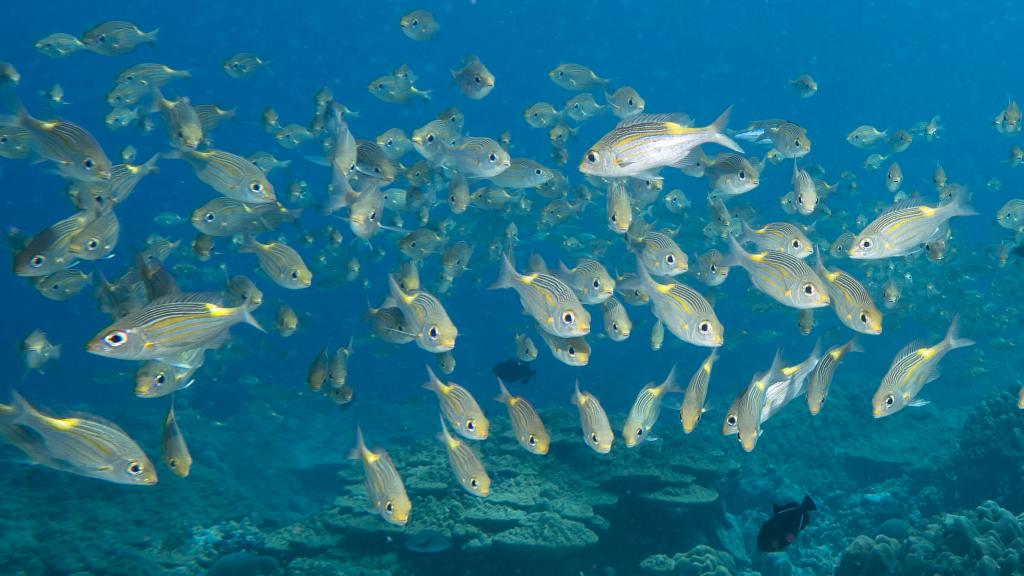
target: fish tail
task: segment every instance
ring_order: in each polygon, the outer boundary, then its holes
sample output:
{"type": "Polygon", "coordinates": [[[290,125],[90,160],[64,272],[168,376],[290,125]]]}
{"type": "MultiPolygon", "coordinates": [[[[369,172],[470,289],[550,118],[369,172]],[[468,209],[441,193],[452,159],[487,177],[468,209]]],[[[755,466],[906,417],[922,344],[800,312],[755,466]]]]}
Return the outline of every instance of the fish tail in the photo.
{"type": "Polygon", "coordinates": [[[239,245],[238,250],[239,253],[255,253],[257,249],[256,241],[251,234],[247,233],[243,235],[243,242],[239,245]]]}
{"type": "Polygon", "coordinates": [[[575,405],[580,405],[580,401],[582,398],[582,396],[579,385],[579,381],[577,378],[575,382],[575,387],[570,399],[571,402],[575,405]]]}
{"type": "Polygon", "coordinates": [[[821,357],[821,348],[822,342],[820,336],[817,340],[815,345],[810,354],[810,358],[815,359],[815,364],[821,357]]]}
{"type": "Polygon", "coordinates": [[[159,169],[156,164],[158,160],[165,156],[161,153],[156,153],[146,161],[142,166],[147,174],[159,172],[159,169]]]}
{"type": "Polygon", "coordinates": [[[953,318],[946,334],[945,341],[950,350],[974,345],[976,341],[966,338],[960,338],[959,333],[959,314],[955,314],[953,318]]]}
{"type": "Polygon", "coordinates": [[[422,388],[432,391],[436,393],[442,391],[442,383],[436,375],[429,365],[425,367],[427,368],[428,376],[429,380],[422,385],[422,388]]]}
{"type": "Polygon", "coordinates": [[[741,230],[740,239],[744,242],[751,241],[754,236],[754,232],[747,222],[740,218],[741,230]]]}
{"type": "Polygon", "coordinates": [[[677,366],[674,364],[671,369],[669,374],[663,384],[663,394],[683,392],[677,380],[676,375],[677,366]]]}
{"type": "Polygon", "coordinates": [[[247,304],[243,311],[243,321],[248,324],[261,331],[262,332],[266,333],[266,331],[255,318],[252,314],[247,304]]]}
{"type": "Polygon", "coordinates": [[[860,344],[859,339],[859,335],[854,335],[847,344],[849,352],[865,352],[864,348],[860,344]]]}
{"type": "Polygon", "coordinates": [[[363,453],[366,449],[364,438],[360,425],[357,425],[356,430],[356,445],[348,454],[348,459],[361,459],[363,453]]]}
{"type": "Polygon", "coordinates": [[[727,254],[723,256],[719,266],[722,267],[743,266],[747,253],[732,234],[727,234],[727,240],[730,250],[727,254]]]}
{"type": "Polygon", "coordinates": [[[11,388],[11,403],[7,405],[0,404],[0,418],[11,421],[16,421],[22,416],[34,412],[34,408],[15,390],[11,388]]]}
{"type": "Polygon", "coordinates": [[[722,112],[716,120],[711,124],[707,126],[711,141],[730,149],[739,153],[744,153],[743,149],[725,133],[731,112],[733,106],[729,106],[726,110],[722,112]]]}
{"type": "Polygon", "coordinates": [[[512,397],[510,393],[504,383],[500,377],[497,377],[497,381],[500,389],[499,395],[495,399],[495,400],[504,404],[507,404],[512,397]]]}
{"type": "Polygon", "coordinates": [[[964,216],[977,215],[978,213],[969,203],[969,197],[966,189],[961,189],[944,205],[949,210],[951,216],[964,216]]]}
{"type": "Polygon", "coordinates": [[[499,277],[488,289],[499,289],[510,288],[514,286],[514,279],[517,275],[513,265],[508,255],[503,253],[499,277]]]}
{"type": "Polygon", "coordinates": [[[816,506],[814,502],[809,495],[805,495],[805,496],[801,504],[801,510],[806,511],[804,512],[811,511],[815,511],[817,510],[816,506]]]}

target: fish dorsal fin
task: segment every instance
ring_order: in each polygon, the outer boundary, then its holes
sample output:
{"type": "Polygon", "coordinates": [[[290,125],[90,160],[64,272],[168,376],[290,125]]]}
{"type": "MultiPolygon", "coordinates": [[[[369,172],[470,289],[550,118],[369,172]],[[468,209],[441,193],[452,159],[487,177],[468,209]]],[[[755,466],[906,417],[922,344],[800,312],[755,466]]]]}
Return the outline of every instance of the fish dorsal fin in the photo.
{"type": "Polygon", "coordinates": [[[673,122],[684,127],[692,126],[693,121],[686,113],[670,113],[668,114],[640,114],[624,119],[615,128],[621,128],[640,124],[673,122]]]}
{"type": "Polygon", "coordinates": [[[914,207],[926,205],[924,198],[919,196],[915,196],[895,203],[890,206],[883,211],[882,214],[890,213],[895,211],[914,207]]]}
{"type": "Polygon", "coordinates": [[[781,505],[773,503],[773,512],[777,515],[782,512],[789,510],[797,509],[800,506],[795,502],[791,502],[786,504],[781,505]]]}
{"type": "Polygon", "coordinates": [[[894,364],[911,354],[922,348],[927,348],[928,346],[923,340],[917,339],[904,346],[897,354],[893,362],[894,364]]]}

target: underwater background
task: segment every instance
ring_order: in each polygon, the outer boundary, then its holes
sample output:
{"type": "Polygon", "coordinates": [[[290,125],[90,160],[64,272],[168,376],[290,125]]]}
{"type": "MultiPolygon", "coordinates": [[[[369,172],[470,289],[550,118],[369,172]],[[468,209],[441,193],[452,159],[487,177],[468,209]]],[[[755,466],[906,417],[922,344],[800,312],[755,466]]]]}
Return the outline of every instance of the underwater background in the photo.
{"type": "MultiPolygon", "coordinates": [[[[410,133],[453,105],[466,114],[465,135],[493,137],[510,130],[513,157],[525,156],[554,167],[546,131],[527,126],[522,111],[539,100],[560,104],[573,95],[545,77],[559,63],[578,62],[644,95],[647,112],[686,112],[702,127],[732,105],[731,129],[765,118],[785,118],[805,128],[814,145],[804,162],[821,164],[830,182],[847,170],[860,185],[829,201],[831,215],[805,218],[820,251],[876,204],[891,203],[883,169],[865,169],[866,152],[844,141],[861,124],[897,129],[940,116],[942,136],[899,153],[906,189],[934,198],[932,174],[937,162],[968,191],[978,216],[954,219],[947,253],[938,263],[919,255],[890,261],[840,261],[880,303],[886,279],[901,278],[902,298],[885,313],[885,333],[859,339],[866,352],[849,356],[837,371],[826,407],[813,417],[799,398],[767,423],[756,450],[747,454],[719,428],[730,402],[779,349],[791,363],[805,358],[819,337],[827,348],[853,336],[829,310],[818,311],[811,334],[800,334],[796,312],[755,291],[741,269],[714,290],[682,278],[712,299],[727,336],[708,388],[708,411],[692,434],[683,434],[670,399],[649,443],[596,455],[580,439],[578,411],[569,401],[575,380],[600,399],[617,434],[638,390],[677,367],[683,385],[709,352],[668,335],[661,350],[651,351],[649,307],[627,307],[635,325],[625,343],[595,338],[587,367],[569,367],[549,355],[511,291],[486,289],[498,277],[498,260],[486,250],[515,221],[517,268],[537,253],[551,266],[592,254],[565,239],[599,237],[610,243],[600,259],[613,275],[635,265],[623,241],[608,230],[602,189],[577,217],[541,232],[538,195],[525,215],[471,209],[460,215],[477,249],[468,269],[440,299],[460,332],[451,379],[471,390],[492,422],[491,439],[474,445],[494,483],[486,500],[465,493],[452,478],[438,434],[437,399],[421,387],[434,354],[373,339],[364,312],[389,296],[387,274],[397,268],[399,234],[383,230],[368,244],[354,240],[343,219],[306,210],[300,221],[262,237],[285,237],[314,269],[313,285],[302,292],[280,288],[222,237],[209,263],[192,256],[190,212],[216,195],[182,162],[164,158],[118,211],[122,232],[113,258],[77,265],[115,278],[132,264],[132,252],[153,232],[182,243],[164,263],[184,290],[220,290],[229,275],[246,273],[265,294],[256,316],[270,333],[237,327],[229,344],[209,353],[192,386],[176,394],[176,417],[195,460],[189,478],[177,478],[158,462],[162,424],[170,398],[141,399],[132,394],[135,364],[88,354],[83,345],[111,322],[87,289],[72,299],[51,302],[13,273],[1,282],[4,385],[54,414],[87,413],[118,423],[160,467],[159,484],[127,487],[30,465],[22,451],[0,444],[0,574],[326,574],[851,575],[1024,574],[1024,418],[1016,406],[1021,367],[1021,256],[997,259],[998,246],[1019,244],[1014,231],[996,225],[997,209],[1021,194],[1022,173],[1006,158],[1021,136],[999,134],[991,121],[1021,89],[1019,31],[1024,8],[1016,2],[492,2],[8,2],[0,6],[0,57],[22,73],[16,96],[38,118],[60,115],[90,130],[112,159],[130,143],[141,161],[170,148],[165,131],[108,130],[105,94],[121,69],[153,61],[192,71],[165,91],[238,111],[215,132],[216,147],[246,155],[264,149],[292,163],[269,176],[286,206],[288,183],[304,179],[312,196],[323,195],[331,171],[303,157],[321,154],[317,141],[286,151],[260,125],[260,112],[273,105],[284,122],[307,123],[322,85],[359,116],[347,119],[355,137],[370,139],[394,126],[410,133]],[[943,360],[941,377],[921,392],[931,404],[874,420],[870,399],[898,350],[914,339],[937,343],[958,312],[962,334],[978,343],[943,360]],[[516,445],[491,367],[514,356],[514,334],[530,333],[541,348],[532,381],[508,385],[535,406],[552,436],[551,453],[535,456],[516,445]],[[371,448],[385,448],[404,478],[414,508],[407,526],[391,526],[370,510],[359,462],[347,460],[359,424],[371,448]],[[59,30],[76,35],[105,20],[130,20],[144,30],[160,29],[158,43],[115,58],[83,51],[55,60],[32,48],[37,39],[59,30]],[[344,407],[306,389],[307,370],[321,348],[342,346],[355,340],[347,374],[355,399],[344,407]],[[781,553],[758,552],[755,537],[776,504],[799,502],[808,493],[818,507],[797,540],[781,553]],[[380,101],[366,90],[368,82],[405,62],[432,99],[400,105],[380,101]],[[448,73],[472,52],[496,77],[495,90],[481,101],[464,98],[448,73]],[[35,328],[63,347],[44,373],[25,370],[17,344],[35,328]],[[416,8],[430,9],[442,26],[436,39],[417,43],[402,35],[398,18],[416,8]],[[268,69],[239,80],[223,73],[220,62],[243,50],[270,62],[268,69]],[[283,302],[297,311],[300,328],[287,339],[273,332],[274,313],[283,302]],[[797,98],[788,82],[805,72],[820,86],[812,98],[797,98]],[[53,111],[36,95],[58,81],[69,104],[53,111]],[[342,247],[328,247],[326,225],[344,231],[342,247]],[[357,279],[347,281],[345,265],[353,256],[362,263],[357,279]],[[185,217],[173,226],[153,221],[165,211],[185,217]]],[[[61,179],[42,164],[0,158],[0,226],[33,233],[72,213],[61,179]]],[[[675,240],[692,257],[725,242],[704,236],[706,183],[673,170],[665,172],[665,191],[679,187],[693,203],[682,215],[654,209],[656,226],[680,228],[675,240]]],[[[763,222],[790,219],[778,202],[791,188],[789,160],[764,166],[759,187],[735,200],[763,222]]],[[[618,120],[607,113],[579,124],[562,168],[572,188],[586,183],[575,164],[618,120]]],[[[425,286],[432,285],[440,269],[436,255],[420,269],[425,286]]],[[[449,216],[443,200],[431,214],[449,216]]]]}

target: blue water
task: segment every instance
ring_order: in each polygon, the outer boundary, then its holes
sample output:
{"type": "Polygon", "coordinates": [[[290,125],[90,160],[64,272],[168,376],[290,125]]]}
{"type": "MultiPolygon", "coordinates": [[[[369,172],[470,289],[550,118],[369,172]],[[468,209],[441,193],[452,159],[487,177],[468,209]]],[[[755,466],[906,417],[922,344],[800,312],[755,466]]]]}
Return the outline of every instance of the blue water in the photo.
{"type": "MultiPolygon", "coordinates": [[[[0,573],[9,574],[129,573],[121,558],[137,563],[142,573],[203,573],[222,555],[238,552],[274,557],[282,574],[314,574],[309,561],[336,562],[335,568],[416,574],[479,573],[528,558],[535,574],[646,574],[639,561],[652,554],[680,554],[703,542],[728,557],[737,551],[684,527],[696,517],[709,526],[733,517],[749,559],[735,560],[734,573],[830,574],[855,536],[876,537],[883,522],[893,518],[910,524],[903,551],[946,514],[970,515],[985,500],[995,500],[1013,515],[1024,511],[1005,483],[963,485],[963,451],[998,478],[1024,464],[1020,450],[994,448],[1024,428],[1014,404],[1019,381],[1020,264],[1016,255],[1001,269],[990,253],[1002,241],[1016,245],[1012,232],[995,226],[995,211],[1019,193],[1022,176],[1005,161],[1016,138],[997,134],[991,119],[1022,91],[1017,38],[1022,13],[1017,3],[841,2],[811,6],[795,2],[606,2],[262,3],[93,1],[3,4],[0,56],[22,72],[16,95],[38,118],[59,115],[90,130],[115,162],[126,144],[138,149],[137,163],[170,147],[158,115],[153,133],[105,128],[106,95],[117,73],[135,63],[158,62],[193,73],[163,91],[239,112],[214,132],[215,147],[246,155],[262,149],[293,163],[270,177],[285,205],[290,181],[305,180],[313,197],[322,197],[330,172],[302,157],[319,153],[318,141],[285,151],[259,125],[260,111],[273,105],[284,123],[308,123],[321,85],[360,116],[348,121],[355,137],[369,139],[394,126],[410,133],[452,105],[466,113],[466,135],[494,137],[509,129],[515,157],[527,156],[554,168],[546,129],[529,128],[521,112],[538,100],[560,105],[574,95],[545,78],[558,63],[578,62],[644,96],[647,112],[687,112],[702,126],[733,105],[731,128],[764,118],[786,118],[806,128],[813,144],[805,163],[821,164],[830,183],[849,170],[860,184],[857,193],[826,200],[834,216],[819,219],[812,237],[823,249],[859,216],[891,201],[882,170],[864,170],[866,152],[844,142],[847,133],[862,123],[895,130],[939,115],[944,129],[935,143],[919,138],[897,158],[906,176],[903,189],[934,198],[931,171],[940,160],[951,181],[968,186],[978,217],[953,219],[948,258],[934,264],[921,257],[873,262],[831,261],[865,282],[879,306],[885,278],[903,278],[903,300],[885,315],[884,335],[861,337],[867,353],[849,357],[840,368],[827,407],[812,419],[799,398],[772,422],[752,455],[718,432],[727,407],[755,371],[766,369],[777,347],[792,364],[806,357],[818,336],[830,347],[853,335],[825,308],[810,337],[797,332],[797,313],[752,290],[747,274],[735,268],[725,284],[712,292],[688,275],[682,279],[713,298],[727,338],[711,380],[708,411],[694,436],[682,436],[670,401],[656,430],[661,438],[628,456],[671,468],[675,449],[714,446],[740,467],[712,481],[721,497],[712,505],[655,512],[625,499],[601,512],[609,524],[598,544],[548,560],[520,551],[460,549],[460,536],[441,526],[453,546],[439,555],[409,553],[404,536],[362,509],[369,536],[313,552],[282,552],[243,538],[198,558],[176,543],[249,516],[265,535],[288,525],[305,526],[361,474],[358,463],[345,460],[358,422],[371,442],[396,456],[428,452],[450,489],[440,493],[410,489],[415,522],[419,500],[438,497],[464,506],[470,499],[450,477],[437,441],[436,401],[420,386],[434,357],[411,344],[397,347],[371,339],[362,314],[387,296],[386,275],[398,265],[397,234],[382,231],[371,244],[387,254],[377,262],[368,246],[352,240],[345,221],[307,210],[299,224],[260,237],[286,237],[315,271],[311,289],[283,290],[258,271],[254,259],[218,239],[215,258],[200,264],[191,253],[192,226],[159,227],[152,218],[165,210],[184,216],[216,195],[183,162],[164,160],[117,212],[123,228],[114,258],[78,266],[114,277],[131,265],[131,250],[153,232],[183,243],[166,264],[188,263],[177,279],[191,290],[220,290],[226,273],[249,275],[265,293],[257,318],[270,329],[279,303],[300,313],[300,330],[288,339],[239,325],[227,350],[210,354],[193,387],[178,394],[179,420],[196,461],[189,479],[175,478],[159,461],[160,427],[169,402],[132,396],[134,363],[89,355],[83,344],[110,323],[88,290],[65,302],[49,301],[13,273],[3,283],[2,362],[7,384],[54,413],[84,412],[115,421],[141,444],[159,468],[160,482],[150,489],[120,486],[32,466],[11,446],[0,448],[2,479],[0,573]],[[943,376],[920,394],[933,404],[873,421],[869,400],[896,352],[915,337],[935,344],[956,312],[975,347],[952,352],[943,362],[943,376]],[[76,34],[112,18],[160,29],[158,44],[118,58],[83,52],[53,60],[32,49],[35,41],[56,30],[76,34]],[[806,491],[820,504],[809,529],[782,555],[757,553],[753,537],[775,502],[800,499],[806,491]],[[305,390],[306,368],[323,345],[339,346],[357,341],[349,369],[356,400],[344,408],[305,390]],[[380,102],[365,89],[369,81],[407,62],[434,99],[402,105],[380,102]],[[461,95],[448,74],[468,54],[477,54],[497,78],[494,92],[477,102],[461,95]],[[42,374],[24,372],[16,344],[37,327],[63,348],[61,358],[42,374]],[[399,16],[420,6],[431,10],[443,26],[437,40],[413,43],[398,29],[399,16]],[[248,50],[271,62],[269,70],[236,80],[219,70],[224,58],[248,50]],[[317,286],[353,256],[362,262],[361,280],[326,290],[317,286]],[[990,444],[967,434],[994,406],[1008,406],[990,444]],[[328,224],[344,231],[346,244],[327,266],[313,263],[329,250],[321,232],[328,224]],[[58,81],[72,104],[53,112],[36,94],[58,81]],[[810,99],[797,99],[786,81],[810,73],[821,89],[810,99]],[[62,550],[76,541],[82,549],[61,561],[62,550]],[[303,232],[316,235],[311,246],[299,242],[303,232]]],[[[593,357],[584,369],[562,365],[542,347],[533,383],[513,389],[536,406],[551,428],[567,430],[545,458],[562,462],[547,472],[577,481],[626,456],[620,439],[607,458],[583,452],[569,395],[575,378],[602,400],[617,433],[638,389],[678,366],[682,385],[708,352],[667,335],[664,349],[652,353],[648,340],[653,318],[647,307],[629,307],[635,330],[624,344],[591,337],[593,357]]],[[[499,269],[486,250],[510,219],[473,208],[455,218],[462,239],[477,243],[470,269],[441,300],[459,331],[453,379],[471,390],[494,422],[503,457],[538,467],[534,457],[515,447],[490,368],[513,355],[513,333],[533,330],[512,291],[488,291],[499,269]]],[[[60,179],[43,164],[0,159],[0,225],[32,234],[73,212],[60,179]]],[[[521,241],[514,250],[520,267],[536,252],[553,265],[582,255],[560,247],[561,238],[589,233],[614,242],[602,261],[611,272],[632,270],[633,260],[606,226],[603,190],[595,189],[594,204],[546,238],[535,236],[537,213],[547,201],[531,193],[533,214],[514,216],[521,241]]],[[[691,259],[714,245],[699,233],[708,220],[704,182],[666,170],[665,191],[680,187],[694,204],[684,218],[654,208],[657,227],[682,226],[678,240],[691,259]]],[[[782,212],[777,199],[791,189],[788,161],[765,167],[759,188],[734,201],[756,209],[758,222],[798,220],[782,212]]],[[[607,115],[586,121],[568,144],[570,188],[585,183],[575,166],[587,148],[615,124],[607,115]]],[[[1006,575],[1024,570],[1006,554],[991,553],[1006,575]]],[[[440,267],[434,255],[420,274],[429,290],[440,267]]],[[[514,466],[495,474],[495,493],[515,475],[514,466]]],[[[443,202],[430,212],[435,222],[451,216],[443,202]]],[[[982,560],[966,551],[960,571],[982,560]]]]}

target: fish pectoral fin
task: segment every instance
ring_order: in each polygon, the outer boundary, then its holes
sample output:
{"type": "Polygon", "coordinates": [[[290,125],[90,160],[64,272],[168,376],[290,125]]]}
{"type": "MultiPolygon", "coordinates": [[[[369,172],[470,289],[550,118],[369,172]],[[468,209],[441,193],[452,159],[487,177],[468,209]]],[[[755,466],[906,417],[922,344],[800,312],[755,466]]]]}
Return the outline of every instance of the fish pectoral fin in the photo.
{"type": "Polygon", "coordinates": [[[918,398],[906,404],[909,407],[922,407],[927,405],[931,403],[930,401],[918,398]]]}

